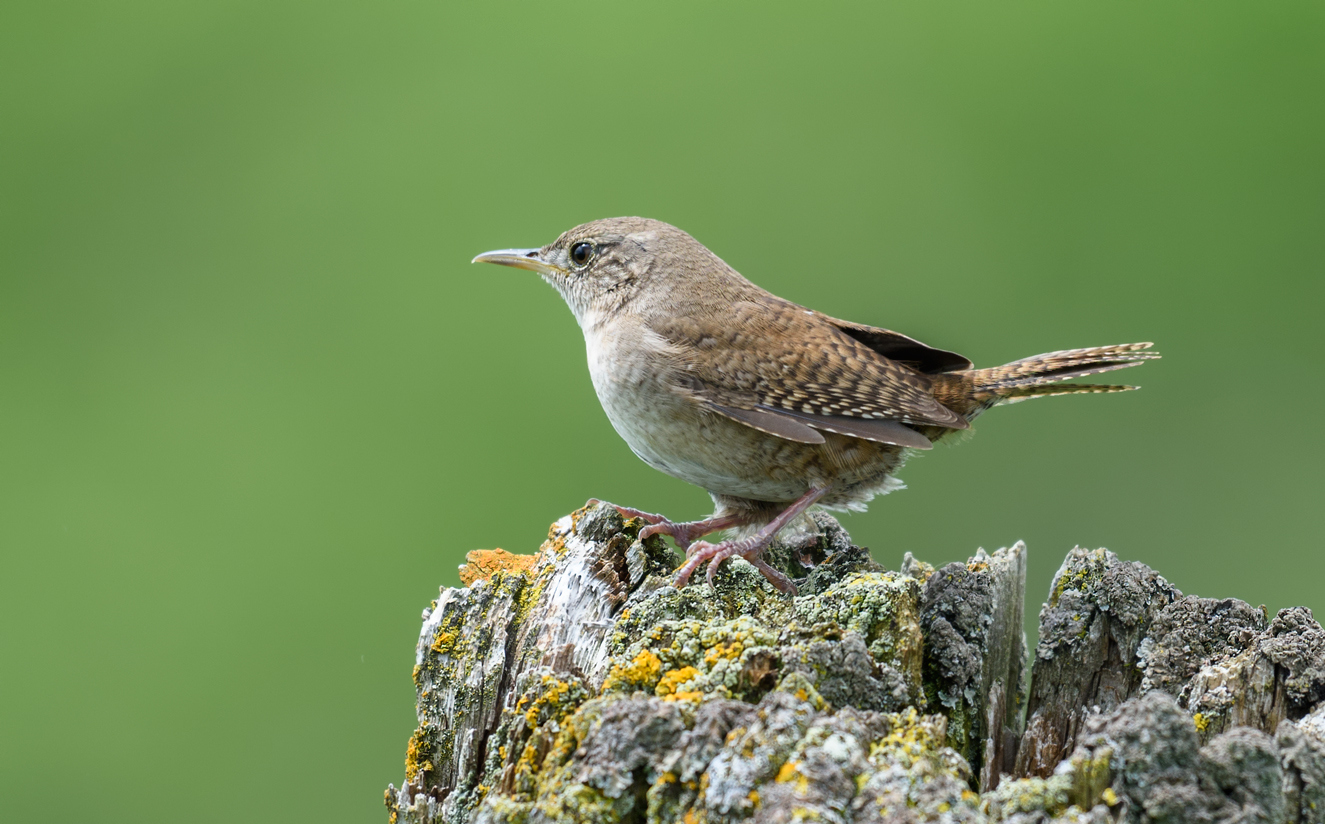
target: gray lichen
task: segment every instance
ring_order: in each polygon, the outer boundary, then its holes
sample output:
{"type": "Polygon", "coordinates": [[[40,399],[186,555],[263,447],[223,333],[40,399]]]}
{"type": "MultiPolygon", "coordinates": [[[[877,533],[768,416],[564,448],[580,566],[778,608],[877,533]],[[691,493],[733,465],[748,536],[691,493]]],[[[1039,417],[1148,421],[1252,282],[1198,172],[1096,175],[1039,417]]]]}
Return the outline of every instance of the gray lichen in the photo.
{"type": "Polygon", "coordinates": [[[639,526],[605,505],[592,505],[556,523],[535,561],[503,569],[488,556],[467,589],[447,589],[425,614],[415,670],[420,725],[409,742],[405,785],[386,791],[391,822],[534,824],[538,822],[984,822],[1247,821],[1325,823],[1325,635],[1306,609],[1286,610],[1273,619],[1241,602],[1186,598],[1153,571],[1104,551],[1073,550],[1058,574],[1045,610],[1028,694],[1022,628],[1026,550],[1022,544],[936,569],[908,556],[899,572],[883,570],[828,516],[820,514],[770,554],[776,566],[801,579],[795,599],[777,592],[748,563],[728,562],[710,586],[671,587],[675,558],[660,540],[637,541],[639,526]],[[1032,727],[1021,732],[1027,694],[1032,727]]]}
{"type": "Polygon", "coordinates": [[[1011,772],[1019,738],[1026,650],[1022,624],[1026,568],[1026,547],[1020,543],[991,555],[981,550],[966,564],[952,563],[928,574],[922,597],[921,624],[927,647],[925,657],[927,696],[931,703],[942,707],[949,719],[948,743],[965,757],[977,772],[980,789],[992,789],[1001,773],[1011,772]]]}
{"type": "Polygon", "coordinates": [[[1047,777],[1072,750],[1088,706],[1108,711],[1139,692],[1142,674],[1135,664],[1137,652],[1157,614],[1182,594],[1144,564],[1120,561],[1111,551],[1075,548],[1070,552],[1055,577],[1049,598],[1040,612],[1040,638],[1036,650],[1025,732],[1015,763],[1015,774],[1047,777]]]}

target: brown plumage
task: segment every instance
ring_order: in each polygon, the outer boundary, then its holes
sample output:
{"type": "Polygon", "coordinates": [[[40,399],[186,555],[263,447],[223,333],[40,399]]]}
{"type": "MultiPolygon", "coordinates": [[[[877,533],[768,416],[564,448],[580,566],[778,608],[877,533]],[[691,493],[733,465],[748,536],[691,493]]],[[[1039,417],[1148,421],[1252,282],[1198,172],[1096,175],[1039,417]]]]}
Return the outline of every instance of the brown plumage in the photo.
{"type": "Polygon", "coordinates": [[[536,270],[563,295],[584,332],[594,387],[611,422],[637,455],[654,467],[707,489],[718,507],[713,518],[684,525],[628,508],[653,523],[640,534],[670,534],[689,555],[677,577],[682,586],[699,565],[709,562],[709,577],[721,561],[738,554],[757,566],[779,589],[794,589],[784,576],[766,565],[760,556],[776,533],[812,505],[853,509],[900,485],[892,478],[911,449],[924,449],[994,405],[1056,394],[1124,391],[1134,387],[1060,384],[1065,380],[1134,366],[1157,356],[1146,343],[1054,352],[987,369],[974,369],[968,359],[891,331],[839,320],[779,298],[751,283],[687,234],[667,224],[640,218],[615,218],[577,226],[546,247],[485,253],[474,260],[536,270]],[[750,535],[716,544],[694,541],[709,531],[743,527],[750,535]]]}

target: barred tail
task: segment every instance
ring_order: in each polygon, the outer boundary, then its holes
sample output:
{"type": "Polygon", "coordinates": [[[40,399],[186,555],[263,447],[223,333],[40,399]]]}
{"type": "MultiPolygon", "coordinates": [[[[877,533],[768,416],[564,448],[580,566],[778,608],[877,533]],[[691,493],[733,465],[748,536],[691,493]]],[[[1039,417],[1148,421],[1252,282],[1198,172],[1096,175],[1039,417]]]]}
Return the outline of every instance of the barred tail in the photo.
{"type": "Polygon", "coordinates": [[[1124,385],[1060,384],[1068,379],[1098,374],[1139,365],[1145,361],[1161,357],[1158,353],[1146,351],[1153,343],[1137,343],[1052,352],[1023,359],[1001,366],[966,372],[971,399],[989,405],[1002,402],[1014,402],[1058,394],[1126,392],[1137,387],[1124,385]]]}

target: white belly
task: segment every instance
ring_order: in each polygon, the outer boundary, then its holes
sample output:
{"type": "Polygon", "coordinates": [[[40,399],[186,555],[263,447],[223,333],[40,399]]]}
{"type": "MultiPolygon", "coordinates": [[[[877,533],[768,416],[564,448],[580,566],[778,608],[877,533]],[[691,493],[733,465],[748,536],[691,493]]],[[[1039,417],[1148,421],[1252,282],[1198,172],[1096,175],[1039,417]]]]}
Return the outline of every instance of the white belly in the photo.
{"type": "MultiPolygon", "coordinates": [[[[588,364],[595,391],[613,427],[637,456],[654,468],[718,494],[767,501],[792,501],[809,489],[809,481],[790,472],[768,471],[767,466],[779,466],[778,453],[804,450],[806,446],[776,439],[707,411],[672,387],[667,375],[641,365],[642,347],[665,347],[663,341],[623,341],[613,330],[600,327],[595,335],[586,333],[588,364]]],[[[789,453],[783,463],[789,469],[798,462],[789,453]]]]}

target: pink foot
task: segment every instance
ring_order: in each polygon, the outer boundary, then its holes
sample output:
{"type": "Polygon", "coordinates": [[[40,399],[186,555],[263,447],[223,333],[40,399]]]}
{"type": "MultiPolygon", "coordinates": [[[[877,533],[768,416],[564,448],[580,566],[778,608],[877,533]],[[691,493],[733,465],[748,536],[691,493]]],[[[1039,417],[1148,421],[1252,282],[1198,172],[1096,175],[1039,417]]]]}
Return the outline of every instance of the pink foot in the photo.
{"type": "Polygon", "coordinates": [[[717,544],[710,544],[703,541],[693,544],[687,552],[687,561],[679,568],[674,584],[678,588],[686,586],[694,572],[706,561],[709,565],[706,575],[707,582],[712,586],[717,568],[724,561],[738,554],[754,565],[779,591],[795,593],[795,588],[789,578],[766,563],[761,556],[778,532],[821,498],[828,492],[828,487],[811,489],[753,536],[745,539],[724,541],[717,544]]]}
{"type": "Polygon", "coordinates": [[[696,540],[710,533],[743,525],[745,519],[732,515],[691,522],[675,523],[664,519],[642,529],[639,534],[641,540],[657,534],[668,535],[672,537],[679,548],[686,552],[688,559],[692,552],[692,546],[696,540]]]}
{"type": "MultiPolygon", "coordinates": [[[[625,507],[614,504],[608,504],[619,512],[624,518],[636,518],[644,520],[650,524],[656,524],[668,520],[663,516],[628,507],[625,507]]],[[[603,503],[600,499],[589,499],[588,504],[599,504],[603,503]]]]}
{"type": "Polygon", "coordinates": [[[740,556],[753,565],[778,590],[785,593],[796,594],[796,587],[788,577],[765,562],[761,557],[768,544],[759,547],[752,538],[738,541],[724,541],[715,545],[702,541],[694,544],[688,552],[688,559],[678,571],[674,584],[677,588],[686,586],[694,572],[707,561],[706,582],[713,587],[716,573],[720,565],[731,557],[740,556]]]}
{"type": "MultiPolygon", "coordinates": [[[[743,525],[747,520],[734,514],[691,522],[672,522],[664,516],[628,507],[611,504],[623,517],[643,519],[649,525],[640,530],[639,538],[643,540],[654,535],[667,535],[672,537],[679,548],[690,554],[690,548],[695,541],[710,533],[743,525]]],[[[596,499],[591,499],[591,503],[602,503],[596,499]]]]}
{"type": "Polygon", "coordinates": [[[678,570],[674,585],[679,588],[686,586],[691,576],[700,566],[707,562],[709,566],[706,575],[706,580],[711,586],[714,582],[714,576],[719,565],[728,558],[738,555],[743,555],[754,550],[753,544],[748,539],[739,541],[725,541],[715,544],[701,541],[693,545],[688,554],[687,560],[678,570]]]}

